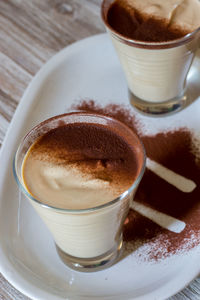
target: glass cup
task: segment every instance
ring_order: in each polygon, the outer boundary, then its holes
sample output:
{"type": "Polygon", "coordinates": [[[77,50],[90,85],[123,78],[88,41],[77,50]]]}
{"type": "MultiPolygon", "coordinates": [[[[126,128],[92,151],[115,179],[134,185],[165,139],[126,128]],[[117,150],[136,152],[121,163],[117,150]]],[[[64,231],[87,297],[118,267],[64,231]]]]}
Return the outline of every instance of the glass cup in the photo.
{"type": "Polygon", "coordinates": [[[95,271],[112,265],[118,258],[122,248],[122,232],[123,224],[128,212],[132,200],[145,169],[145,152],[142,143],[135,133],[122,123],[112,118],[101,115],[88,113],[76,112],[57,116],[47,120],[34,127],[22,140],[16,153],[14,160],[14,174],[19,187],[48,227],[55,241],[57,251],[61,259],[70,267],[80,271],[95,271]],[[23,180],[22,171],[23,162],[27,152],[36,139],[43,135],[50,130],[61,125],[74,123],[95,123],[105,125],[107,129],[110,129],[115,132],[123,132],[130,143],[133,143],[138,155],[137,159],[138,163],[138,175],[128,190],[115,199],[105,204],[87,209],[63,209],[45,204],[31,195],[27,189],[23,180]]]}
{"type": "Polygon", "coordinates": [[[186,79],[197,49],[199,44],[200,28],[197,29],[193,32],[181,38],[164,42],[148,42],[130,39],[115,31],[108,23],[107,17],[109,9],[114,0],[103,0],[101,11],[103,21],[115,48],[117,53],[128,84],[130,103],[140,111],[153,115],[169,113],[179,110],[185,106],[188,98],[187,91],[186,79]]]}

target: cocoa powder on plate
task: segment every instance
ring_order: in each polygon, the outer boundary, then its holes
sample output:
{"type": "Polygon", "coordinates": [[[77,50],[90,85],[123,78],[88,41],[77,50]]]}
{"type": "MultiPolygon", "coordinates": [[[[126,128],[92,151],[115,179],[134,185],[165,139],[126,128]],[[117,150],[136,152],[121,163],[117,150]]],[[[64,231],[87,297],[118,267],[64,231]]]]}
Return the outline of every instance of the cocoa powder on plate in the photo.
{"type": "Polygon", "coordinates": [[[135,200],[159,211],[167,214],[185,222],[187,227],[180,233],[175,233],[163,228],[131,209],[124,225],[124,240],[127,247],[133,250],[141,246],[147,250],[142,253],[139,252],[139,256],[145,256],[145,259],[155,260],[164,258],[182,251],[186,251],[196,246],[200,243],[200,202],[199,198],[200,192],[200,164],[192,150],[193,146],[193,135],[188,128],[180,128],[173,131],[165,132],[161,132],[155,135],[148,136],[143,133],[143,128],[142,123],[138,121],[134,113],[120,105],[110,104],[104,107],[96,105],[94,101],[82,101],[73,107],[73,109],[99,113],[114,117],[127,125],[139,135],[143,142],[148,157],[158,162],[181,175],[194,181],[197,186],[191,193],[184,193],[179,190],[147,169],[142,180],[135,196],[135,200]]]}

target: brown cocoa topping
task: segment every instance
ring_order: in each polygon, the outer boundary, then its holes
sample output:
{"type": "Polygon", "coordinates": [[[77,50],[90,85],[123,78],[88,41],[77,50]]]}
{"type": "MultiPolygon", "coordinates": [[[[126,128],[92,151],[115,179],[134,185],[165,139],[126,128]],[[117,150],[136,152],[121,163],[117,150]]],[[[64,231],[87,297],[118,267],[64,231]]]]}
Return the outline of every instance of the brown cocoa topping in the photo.
{"type": "Polygon", "coordinates": [[[35,143],[31,150],[31,155],[39,159],[62,165],[65,164],[72,164],[78,166],[84,173],[93,175],[96,178],[103,179],[112,182],[126,182],[125,191],[127,188],[127,184],[130,186],[138,175],[139,169],[140,168],[136,152],[134,146],[129,144],[123,134],[118,134],[111,129],[99,124],[85,123],[74,123],[60,126],[47,132],[35,143]]]}
{"type": "Polygon", "coordinates": [[[172,40],[180,38],[186,35],[189,32],[187,32],[181,28],[175,27],[170,27],[165,20],[157,19],[145,15],[141,13],[135,9],[131,7],[124,1],[115,1],[108,10],[107,19],[108,24],[116,31],[124,36],[135,40],[151,42],[163,42],[172,40]]]}
{"type": "Polygon", "coordinates": [[[193,152],[193,135],[188,128],[180,128],[173,131],[163,132],[150,136],[144,135],[142,123],[138,121],[134,113],[120,105],[109,105],[105,107],[101,107],[95,104],[94,101],[83,101],[72,108],[75,109],[99,113],[105,113],[106,115],[113,116],[123,122],[138,133],[143,142],[148,157],[183,176],[192,180],[197,184],[196,188],[190,193],[186,193],[182,192],[146,168],[146,170],[137,192],[135,196],[135,200],[185,222],[187,227],[180,233],[174,233],[160,227],[153,222],[134,211],[130,210],[129,214],[124,226],[124,239],[128,248],[137,249],[137,246],[147,246],[146,252],[139,252],[140,259],[144,255],[144,259],[152,259],[157,260],[192,248],[200,243],[200,203],[199,199],[200,191],[200,162],[196,158],[199,153],[195,153],[196,149],[193,152]]]}

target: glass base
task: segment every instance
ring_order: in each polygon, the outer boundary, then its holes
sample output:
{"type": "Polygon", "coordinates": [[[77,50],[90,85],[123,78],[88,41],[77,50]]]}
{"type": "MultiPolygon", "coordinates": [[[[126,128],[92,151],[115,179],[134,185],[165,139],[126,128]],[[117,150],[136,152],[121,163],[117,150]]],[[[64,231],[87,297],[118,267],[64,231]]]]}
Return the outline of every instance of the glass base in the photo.
{"type": "Polygon", "coordinates": [[[186,105],[187,100],[187,96],[185,92],[181,97],[174,98],[167,101],[161,102],[153,102],[145,101],[141,99],[136,96],[129,90],[128,92],[129,94],[129,100],[132,106],[134,107],[140,112],[144,113],[144,114],[153,116],[168,115],[177,112],[184,108],[186,105]]]}
{"type": "Polygon", "coordinates": [[[56,245],[56,249],[59,256],[64,263],[71,268],[77,271],[86,272],[95,272],[109,267],[118,261],[119,257],[120,257],[122,252],[123,244],[122,238],[120,238],[120,240],[117,246],[111,249],[111,250],[100,256],[91,258],[80,258],[74,257],[64,252],[56,245]]]}

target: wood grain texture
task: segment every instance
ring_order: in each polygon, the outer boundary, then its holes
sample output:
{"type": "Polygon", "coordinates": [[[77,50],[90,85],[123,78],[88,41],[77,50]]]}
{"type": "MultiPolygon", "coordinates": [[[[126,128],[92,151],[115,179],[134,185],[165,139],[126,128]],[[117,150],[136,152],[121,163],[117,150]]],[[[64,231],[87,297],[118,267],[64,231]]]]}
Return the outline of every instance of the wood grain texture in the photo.
{"type": "Polygon", "coordinates": [[[78,0],[42,0],[27,1],[25,0],[0,0],[0,125],[0,145],[1,145],[14,110],[11,115],[7,111],[9,105],[7,99],[11,102],[15,103],[15,109],[23,94],[25,89],[33,76],[47,60],[64,47],[78,40],[97,33],[103,32],[104,28],[99,16],[100,14],[100,1],[78,0]]]}
{"type": "MultiPolygon", "coordinates": [[[[105,31],[100,16],[100,0],[0,0],[0,145],[1,145],[15,110],[27,86],[34,75],[46,61],[62,48],[82,38],[105,31]]],[[[28,300],[29,298],[23,295],[13,287],[0,274],[0,300],[28,300]]],[[[180,293],[169,299],[173,300],[200,300],[200,276],[180,293]]]]}

